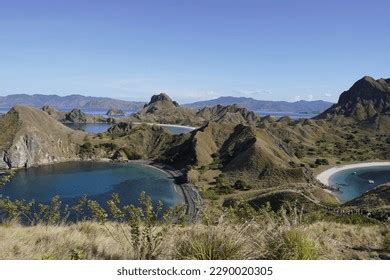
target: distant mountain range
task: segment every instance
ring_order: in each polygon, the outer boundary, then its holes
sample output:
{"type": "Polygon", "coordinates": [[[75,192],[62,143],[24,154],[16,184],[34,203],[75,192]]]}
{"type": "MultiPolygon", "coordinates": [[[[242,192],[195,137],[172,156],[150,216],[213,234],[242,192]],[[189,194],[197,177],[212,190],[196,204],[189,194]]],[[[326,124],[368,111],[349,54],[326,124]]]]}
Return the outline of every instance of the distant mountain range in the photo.
{"type": "Polygon", "coordinates": [[[94,97],[79,95],[60,96],[56,95],[47,95],[37,94],[33,95],[19,94],[14,94],[16,95],[0,96],[0,108],[9,108],[18,105],[28,105],[39,108],[47,105],[61,109],[72,109],[74,108],[94,110],[102,109],[107,110],[111,108],[114,109],[137,111],[141,109],[145,103],[141,102],[125,101],[111,98],[101,97],[94,97]]]}
{"type": "Polygon", "coordinates": [[[217,105],[229,105],[236,104],[249,110],[254,111],[277,112],[291,112],[295,113],[304,112],[311,113],[316,112],[314,113],[322,112],[327,109],[333,105],[333,103],[320,100],[310,101],[305,101],[303,100],[294,102],[280,101],[269,101],[257,100],[252,98],[240,97],[225,96],[210,100],[197,102],[189,104],[183,105],[184,106],[195,108],[211,107],[217,105]]]}
{"type": "MultiPolygon", "coordinates": [[[[102,110],[115,109],[137,111],[141,110],[145,104],[144,102],[127,101],[103,97],[95,97],[79,95],[60,96],[56,95],[47,95],[37,94],[33,95],[21,94],[14,94],[16,95],[0,96],[0,108],[9,108],[18,105],[27,105],[39,108],[46,106],[51,106],[60,109],[71,109],[75,108],[91,110],[102,110]]],[[[211,100],[197,102],[183,105],[185,107],[197,108],[210,107],[217,105],[222,105],[224,106],[236,104],[249,110],[254,111],[277,112],[285,112],[300,113],[298,112],[316,113],[323,112],[334,104],[332,103],[320,100],[314,101],[298,101],[294,102],[278,101],[264,101],[251,98],[226,96],[211,100]]]]}

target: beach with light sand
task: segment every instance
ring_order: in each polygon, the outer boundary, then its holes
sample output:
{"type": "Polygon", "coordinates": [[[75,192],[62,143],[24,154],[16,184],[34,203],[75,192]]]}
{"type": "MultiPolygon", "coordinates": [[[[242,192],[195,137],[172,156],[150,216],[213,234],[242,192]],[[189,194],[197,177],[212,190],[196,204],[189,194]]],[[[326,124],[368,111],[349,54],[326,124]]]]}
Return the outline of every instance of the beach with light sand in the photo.
{"type": "Polygon", "coordinates": [[[328,169],[322,172],[316,176],[316,179],[320,181],[323,184],[329,186],[330,184],[329,180],[332,176],[338,172],[345,170],[358,168],[373,167],[377,167],[390,166],[390,162],[363,162],[361,163],[357,163],[345,165],[336,166],[328,169]]]}

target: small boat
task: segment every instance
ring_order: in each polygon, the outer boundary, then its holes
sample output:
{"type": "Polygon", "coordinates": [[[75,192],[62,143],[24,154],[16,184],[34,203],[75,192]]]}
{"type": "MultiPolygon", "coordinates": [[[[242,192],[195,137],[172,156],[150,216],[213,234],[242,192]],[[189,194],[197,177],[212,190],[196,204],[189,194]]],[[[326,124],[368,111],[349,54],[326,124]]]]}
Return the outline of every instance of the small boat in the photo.
{"type": "Polygon", "coordinates": [[[368,180],[369,184],[374,184],[375,183],[374,180],[368,180]]]}
{"type": "Polygon", "coordinates": [[[351,174],[356,175],[357,175],[357,172],[356,171],[351,174]]]}

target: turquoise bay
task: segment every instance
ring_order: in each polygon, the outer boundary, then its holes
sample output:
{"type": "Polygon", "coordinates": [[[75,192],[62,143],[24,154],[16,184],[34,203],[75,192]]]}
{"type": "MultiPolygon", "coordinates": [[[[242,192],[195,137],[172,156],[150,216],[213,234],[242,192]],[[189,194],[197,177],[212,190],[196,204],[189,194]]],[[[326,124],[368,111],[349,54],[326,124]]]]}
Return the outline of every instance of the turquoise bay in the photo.
{"type": "Polygon", "coordinates": [[[179,204],[184,203],[181,195],[175,187],[173,180],[160,170],[145,165],[133,163],[84,162],[67,162],[19,170],[9,183],[0,189],[0,194],[3,198],[31,200],[35,200],[42,203],[47,203],[55,196],[59,196],[63,204],[74,205],[84,194],[90,199],[98,201],[101,205],[105,205],[107,200],[111,197],[112,193],[118,193],[121,199],[121,204],[124,205],[130,204],[139,205],[138,198],[143,191],[150,197],[155,204],[159,201],[163,202],[165,209],[179,204]]]}

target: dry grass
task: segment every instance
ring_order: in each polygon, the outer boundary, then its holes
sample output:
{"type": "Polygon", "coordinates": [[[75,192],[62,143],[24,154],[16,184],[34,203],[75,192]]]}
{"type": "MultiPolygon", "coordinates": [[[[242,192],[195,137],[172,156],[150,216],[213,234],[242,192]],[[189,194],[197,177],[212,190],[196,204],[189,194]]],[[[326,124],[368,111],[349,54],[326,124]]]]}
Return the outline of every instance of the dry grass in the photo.
{"type": "MultiPolygon", "coordinates": [[[[170,226],[164,234],[162,245],[158,259],[326,259],[364,259],[377,258],[379,253],[386,251],[389,241],[389,225],[349,225],[332,222],[317,222],[310,225],[301,224],[290,221],[279,223],[264,218],[263,222],[255,221],[244,224],[233,224],[227,221],[212,225],[201,224],[186,226],[170,226]]],[[[131,248],[124,247],[122,242],[115,241],[103,226],[94,222],[81,222],[73,225],[46,226],[42,225],[25,227],[15,223],[0,226],[0,259],[69,259],[74,258],[97,259],[132,259],[131,248]]]]}
{"type": "Polygon", "coordinates": [[[97,223],[89,222],[83,222],[72,225],[47,226],[41,225],[25,227],[15,223],[0,227],[0,259],[71,259],[72,255],[75,251],[79,250],[86,259],[121,259],[126,258],[126,252],[121,248],[120,244],[113,240],[103,227],[97,223]]]}

